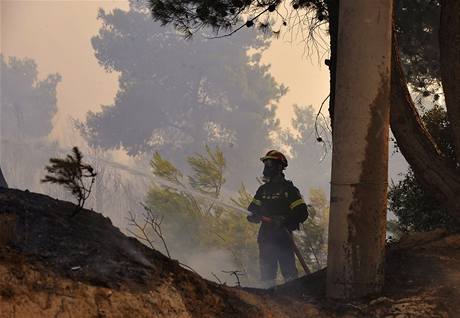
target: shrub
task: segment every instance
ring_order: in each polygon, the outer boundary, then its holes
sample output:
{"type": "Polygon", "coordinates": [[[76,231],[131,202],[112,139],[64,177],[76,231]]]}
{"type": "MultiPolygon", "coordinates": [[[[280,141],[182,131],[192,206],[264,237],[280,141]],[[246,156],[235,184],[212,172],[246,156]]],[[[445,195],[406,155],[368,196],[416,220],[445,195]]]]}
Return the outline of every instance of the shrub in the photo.
{"type": "Polygon", "coordinates": [[[86,201],[89,197],[97,174],[91,165],[82,162],[83,156],[77,146],[72,148],[73,153],[68,155],[64,159],[56,158],[50,158],[50,165],[45,167],[48,173],[41,181],[44,183],[49,182],[55,184],[63,185],[65,189],[71,192],[73,196],[77,199],[77,209],[72,215],[72,216],[79,212],[83,207],[86,201]]]}

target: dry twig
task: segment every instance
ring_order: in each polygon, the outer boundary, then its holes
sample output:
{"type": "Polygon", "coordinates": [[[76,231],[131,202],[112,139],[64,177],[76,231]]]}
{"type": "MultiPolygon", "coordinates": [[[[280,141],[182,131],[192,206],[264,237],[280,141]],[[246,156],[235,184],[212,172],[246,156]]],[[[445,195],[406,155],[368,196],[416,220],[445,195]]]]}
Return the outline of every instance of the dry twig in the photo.
{"type": "Polygon", "coordinates": [[[154,241],[149,234],[153,232],[161,241],[168,257],[171,258],[171,256],[163,234],[161,226],[163,219],[163,217],[155,214],[150,208],[145,205],[141,203],[141,205],[144,209],[143,218],[143,222],[142,224],[138,222],[135,215],[130,211],[128,212],[129,216],[128,217],[129,225],[134,227],[140,234],[128,229],[128,232],[138,239],[146,243],[154,250],[154,241]]]}
{"type": "Polygon", "coordinates": [[[221,272],[225,273],[235,276],[235,277],[237,281],[237,286],[240,287],[241,287],[240,278],[240,276],[245,276],[246,274],[240,271],[236,270],[232,271],[223,271],[221,272]]]}

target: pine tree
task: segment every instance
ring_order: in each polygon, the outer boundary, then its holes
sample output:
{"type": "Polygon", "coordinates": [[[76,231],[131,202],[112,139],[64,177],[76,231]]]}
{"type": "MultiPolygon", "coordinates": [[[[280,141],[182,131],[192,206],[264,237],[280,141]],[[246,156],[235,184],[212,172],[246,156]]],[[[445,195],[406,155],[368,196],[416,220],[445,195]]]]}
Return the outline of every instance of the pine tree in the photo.
{"type": "Polygon", "coordinates": [[[65,159],[55,158],[50,158],[50,165],[45,167],[48,173],[41,181],[44,183],[49,182],[55,184],[63,185],[65,189],[71,192],[77,200],[77,208],[72,215],[73,216],[81,210],[89,197],[97,174],[92,166],[82,162],[83,156],[78,147],[73,147],[72,154],[67,155],[65,159]],[[87,179],[91,179],[88,183],[87,179]]]}

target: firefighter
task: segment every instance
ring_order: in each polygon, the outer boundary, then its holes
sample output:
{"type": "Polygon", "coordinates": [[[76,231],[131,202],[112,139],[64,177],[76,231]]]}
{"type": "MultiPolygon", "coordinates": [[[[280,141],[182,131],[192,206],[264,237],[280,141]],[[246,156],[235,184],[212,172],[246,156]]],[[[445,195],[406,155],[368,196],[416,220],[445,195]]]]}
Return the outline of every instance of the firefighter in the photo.
{"type": "Polygon", "coordinates": [[[299,191],[291,181],[285,179],[283,171],[288,165],[286,157],[280,152],[275,150],[270,150],[265,156],[259,159],[264,163],[263,178],[264,184],[260,186],[248,208],[252,215],[248,216],[248,222],[261,223],[257,239],[259,247],[259,256],[261,280],[265,288],[274,286],[279,264],[283,278],[287,281],[297,278],[298,274],[295,262],[295,257],[292,243],[292,231],[299,229],[299,225],[307,219],[308,215],[307,205],[302,198],[299,191]],[[272,222],[260,222],[268,217],[272,222]]]}

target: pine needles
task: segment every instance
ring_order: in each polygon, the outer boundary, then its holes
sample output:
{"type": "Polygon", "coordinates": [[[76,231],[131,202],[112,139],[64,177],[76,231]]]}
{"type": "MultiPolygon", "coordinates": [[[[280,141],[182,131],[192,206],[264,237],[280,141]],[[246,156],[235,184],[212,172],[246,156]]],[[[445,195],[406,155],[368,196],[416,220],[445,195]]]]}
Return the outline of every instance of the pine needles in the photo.
{"type": "Polygon", "coordinates": [[[50,158],[50,165],[45,167],[48,173],[41,181],[43,183],[50,182],[50,183],[62,185],[66,190],[70,191],[77,200],[77,208],[72,215],[73,216],[83,209],[84,204],[89,197],[97,174],[92,166],[82,162],[83,156],[78,147],[73,147],[72,154],[68,154],[64,159],[56,158],[50,158]]]}

